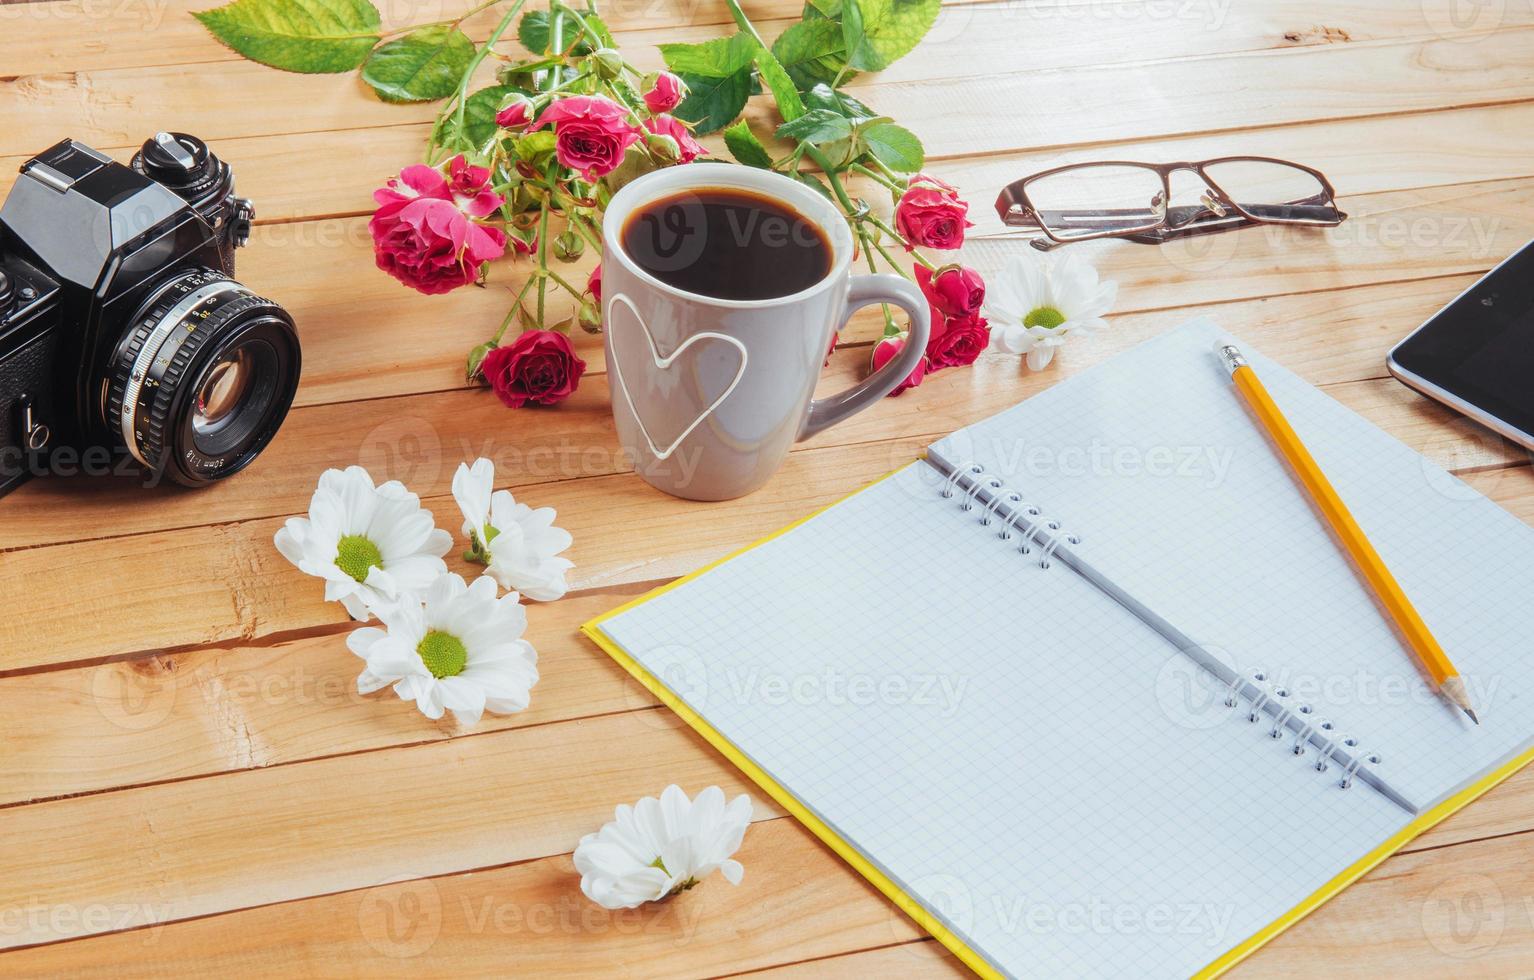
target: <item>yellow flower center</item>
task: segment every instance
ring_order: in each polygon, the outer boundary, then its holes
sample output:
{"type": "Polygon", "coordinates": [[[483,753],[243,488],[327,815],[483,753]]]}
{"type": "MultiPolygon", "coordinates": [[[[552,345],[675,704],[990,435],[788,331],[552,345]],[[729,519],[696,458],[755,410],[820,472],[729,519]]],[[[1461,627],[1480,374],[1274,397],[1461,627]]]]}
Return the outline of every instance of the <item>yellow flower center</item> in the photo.
{"type": "Polygon", "coordinates": [[[1053,329],[1065,322],[1066,318],[1059,310],[1053,307],[1044,306],[1035,308],[1026,315],[1023,322],[1025,327],[1041,326],[1047,329],[1053,329]]]}
{"type": "Polygon", "coordinates": [[[467,660],[467,650],[459,638],[451,634],[434,630],[428,632],[418,645],[416,651],[424,664],[434,677],[440,679],[460,674],[465,668],[467,660]]]}
{"type": "Polygon", "coordinates": [[[348,535],[341,538],[338,543],[338,551],[335,563],[344,572],[358,582],[364,582],[371,567],[376,566],[382,568],[382,556],[377,546],[364,535],[348,535]]]}

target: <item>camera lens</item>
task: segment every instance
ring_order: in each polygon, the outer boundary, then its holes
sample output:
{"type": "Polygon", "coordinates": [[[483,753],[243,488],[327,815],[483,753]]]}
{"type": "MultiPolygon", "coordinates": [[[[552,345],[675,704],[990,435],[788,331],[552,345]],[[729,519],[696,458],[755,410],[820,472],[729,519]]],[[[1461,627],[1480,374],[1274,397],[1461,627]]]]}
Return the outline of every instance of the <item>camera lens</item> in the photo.
{"type": "Polygon", "coordinates": [[[202,268],[180,271],[158,289],[132,321],[114,356],[108,390],[107,418],[132,455],[153,472],[163,472],[179,483],[197,485],[235,473],[254,459],[271,440],[290,407],[299,377],[300,351],[292,319],[284,310],[219,272],[202,268]]]}

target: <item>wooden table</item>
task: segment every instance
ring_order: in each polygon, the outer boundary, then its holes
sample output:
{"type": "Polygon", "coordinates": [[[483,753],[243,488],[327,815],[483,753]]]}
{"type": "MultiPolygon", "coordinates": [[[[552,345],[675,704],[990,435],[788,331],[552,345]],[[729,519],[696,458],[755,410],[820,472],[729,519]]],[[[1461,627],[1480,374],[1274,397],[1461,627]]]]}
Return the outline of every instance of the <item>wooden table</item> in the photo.
{"type": "MultiPolygon", "coordinates": [[[[180,0],[55,0],[0,9],[0,184],[33,152],[70,135],[121,157],[159,127],[200,133],[230,162],[261,216],[239,278],[290,307],[302,329],[306,367],[297,405],[276,442],[247,473],[197,493],[82,479],[35,481],[0,504],[0,947],[4,973],[622,973],[664,975],[956,974],[954,961],[760,793],[738,889],[714,879],[675,902],[615,915],[581,898],[569,852],[619,804],[677,783],[749,791],[746,781],[574,631],[580,621],[747,542],[880,475],[930,442],[1199,313],[1209,313],[1526,520],[1534,520],[1529,456],[1389,380],[1383,353],[1397,339],[1534,233],[1534,12],[1522,1],[1477,6],[1361,0],[1341,7],[1312,0],[1076,0],[952,4],[918,52],[852,90],[923,136],[936,173],[965,190],[976,224],[964,258],[989,273],[1024,245],[1000,227],[988,205],[1001,183],[1063,161],[1098,158],[1195,159],[1234,152],[1288,156],[1325,170],[1353,217],[1332,233],[1253,230],[1159,247],[1082,245],[1122,287],[1110,333],[1070,347],[1038,375],[994,352],[801,445],[768,488],[739,501],[707,506],[665,498],[625,471],[612,431],[599,338],[578,338],[591,367],[577,394],[559,410],[511,412],[461,382],[462,353],[490,332],[520,274],[507,263],[488,289],[418,297],[374,269],[365,225],[373,186],[418,155],[432,107],[382,105],[353,78],[288,75],[244,62],[209,39],[180,0]],[[461,731],[385,694],[358,697],[343,612],[276,554],[271,537],[285,516],[303,512],[321,469],[353,463],[407,482],[449,528],[458,523],[448,484],[458,461],[485,454],[521,500],[555,507],[575,538],[573,595],[529,612],[543,675],[528,711],[461,731]]],[[[1525,772],[1419,840],[1239,968],[1237,976],[1534,973],[1534,772],[1525,772]]],[[[729,19],[721,0],[608,5],[630,58],[655,67],[657,42],[719,35],[729,19]]],[[[863,373],[877,323],[857,320],[825,373],[828,389],[863,373]]],[[[755,0],[750,11],[769,38],[796,15],[799,0],[755,0]]],[[[383,5],[394,22],[451,15],[463,0],[383,5]]]]}

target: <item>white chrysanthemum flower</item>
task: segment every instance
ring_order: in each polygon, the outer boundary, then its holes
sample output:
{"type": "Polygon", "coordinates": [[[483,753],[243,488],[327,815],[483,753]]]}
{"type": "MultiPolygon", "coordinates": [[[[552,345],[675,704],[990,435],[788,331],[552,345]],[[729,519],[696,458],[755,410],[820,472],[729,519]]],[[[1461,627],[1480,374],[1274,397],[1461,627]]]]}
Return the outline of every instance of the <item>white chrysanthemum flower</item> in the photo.
{"type": "Polygon", "coordinates": [[[469,586],[460,575],[444,572],[428,585],[423,594],[377,610],[384,628],[366,627],[351,632],[346,645],[367,663],[358,680],[358,691],[365,695],[390,684],[403,700],[414,700],[424,715],[436,720],[450,709],[461,724],[473,725],[486,710],[502,715],[524,710],[530,702],[530,688],[539,680],[534,647],[522,638],[528,620],[515,592],[497,598],[496,583],[482,576],[469,586]]]}
{"type": "Polygon", "coordinates": [[[453,478],[452,492],[465,518],[463,533],[471,540],[464,559],[487,565],[487,574],[504,588],[517,590],[528,598],[548,602],[563,597],[568,587],[564,576],[574,563],[558,555],[573,543],[570,533],[552,524],[557,514],[553,508],[532,508],[516,501],[508,490],[493,491],[494,468],[491,461],[481,457],[471,466],[461,463],[453,478]]]}
{"type": "Polygon", "coordinates": [[[1050,363],[1057,348],[1063,345],[1070,334],[1077,332],[1086,335],[1106,326],[1104,315],[1112,308],[1119,287],[1116,281],[1100,282],[1096,269],[1077,254],[1070,252],[1052,261],[1038,253],[1011,256],[1001,274],[989,283],[984,309],[991,325],[991,346],[999,351],[1026,355],[1029,368],[1040,371],[1050,363]]]}
{"type": "Polygon", "coordinates": [[[425,585],[447,569],[442,557],[452,546],[452,535],[435,527],[432,514],[421,508],[419,498],[396,480],[375,487],[372,477],[360,466],[328,470],[321,475],[306,518],[289,518],[273,539],[282,555],[304,572],[326,580],[326,601],[340,601],[354,619],[366,621],[371,611],[425,585]]]}
{"type": "Polygon", "coordinates": [[[588,898],[608,909],[630,908],[688,890],[717,868],[731,884],[740,884],[744,868],[731,857],[738,850],[752,813],[751,800],[742,794],[725,806],[723,790],[716,786],[707,787],[692,800],[675,784],[665,788],[659,799],[647,796],[633,805],[618,805],[614,820],[582,838],[572,857],[581,876],[581,889],[588,898]]]}

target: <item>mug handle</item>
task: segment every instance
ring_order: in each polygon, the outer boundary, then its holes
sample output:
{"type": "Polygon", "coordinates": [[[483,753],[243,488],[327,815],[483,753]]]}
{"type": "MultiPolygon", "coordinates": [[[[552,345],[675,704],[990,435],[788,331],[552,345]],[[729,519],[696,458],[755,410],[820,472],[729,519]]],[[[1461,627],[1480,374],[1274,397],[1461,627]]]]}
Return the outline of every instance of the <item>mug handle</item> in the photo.
{"type": "Polygon", "coordinates": [[[812,400],[797,438],[806,439],[853,415],[884,397],[911,373],[924,355],[931,327],[928,302],[917,286],[909,280],[894,274],[865,275],[852,276],[844,311],[836,329],[841,330],[859,308],[876,303],[890,303],[903,309],[910,317],[909,336],[900,354],[851,388],[826,398],[812,400]]]}

